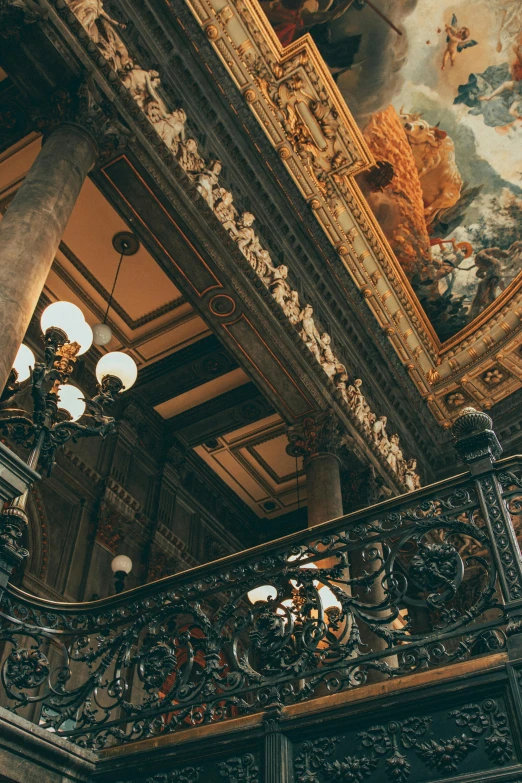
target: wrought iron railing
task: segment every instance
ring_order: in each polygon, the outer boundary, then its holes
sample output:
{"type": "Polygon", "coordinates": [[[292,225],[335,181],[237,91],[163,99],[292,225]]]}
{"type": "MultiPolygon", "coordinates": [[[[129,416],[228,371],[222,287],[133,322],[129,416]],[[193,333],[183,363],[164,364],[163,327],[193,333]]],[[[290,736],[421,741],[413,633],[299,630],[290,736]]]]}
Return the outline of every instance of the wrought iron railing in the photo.
{"type": "Polygon", "coordinates": [[[363,685],[370,679],[399,676],[504,648],[507,634],[520,630],[517,613],[522,611],[522,564],[515,531],[522,508],[522,456],[494,462],[501,451],[487,415],[469,411],[458,419],[454,429],[460,454],[469,464],[471,471],[314,528],[113,597],[86,604],[59,604],[27,595],[15,587],[8,587],[2,600],[0,640],[4,643],[2,671],[3,694],[13,708],[80,744],[96,748],[183,729],[363,685]]]}

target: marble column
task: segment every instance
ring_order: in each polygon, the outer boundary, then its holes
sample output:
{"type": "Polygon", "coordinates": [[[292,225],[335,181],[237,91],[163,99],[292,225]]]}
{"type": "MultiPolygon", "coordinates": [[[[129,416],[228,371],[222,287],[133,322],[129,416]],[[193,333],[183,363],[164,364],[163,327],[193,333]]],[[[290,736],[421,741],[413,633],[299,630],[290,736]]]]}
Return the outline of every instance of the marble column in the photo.
{"type": "Polygon", "coordinates": [[[303,423],[288,429],[289,445],[287,451],[290,455],[303,457],[306,476],[308,520],[308,528],[343,515],[343,509],[340,474],[340,463],[337,453],[340,442],[340,429],[334,416],[330,411],[303,419],[303,423]]]}
{"type": "Polygon", "coordinates": [[[49,272],[64,231],[84,181],[96,158],[97,148],[93,138],[77,124],[61,124],[49,133],[39,154],[0,223],[0,389],[4,388],[19,346],[23,339],[49,272]]]}
{"type": "MultiPolygon", "coordinates": [[[[339,426],[332,412],[328,412],[304,419],[302,424],[289,428],[288,432],[289,442],[287,453],[303,457],[307,486],[308,524],[309,528],[321,523],[343,516],[343,508],[340,473],[340,462],[337,456],[341,438],[339,426]]],[[[368,555],[368,550],[372,549],[382,555],[382,545],[368,543],[368,549],[364,547],[351,550],[349,556],[349,568],[344,575],[345,579],[355,578],[366,573],[370,575],[376,572],[380,565],[380,559],[371,559],[368,555]]],[[[369,607],[381,604],[386,598],[381,580],[378,576],[367,588],[355,586],[344,589],[369,607]]],[[[361,639],[366,648],[362,648],[363,653],[377,651],[386,649],[386,642],[370,630],[364,621],[358,622],[361,639]]],[[[317,563],[318,567],[329,567],[335,565],[337,558],[329,558],[317,563]]],[[[380,673],[369,670],[368,683],[382,679],[380,673]]],[[[375,611],[370,613],[377,619],[387,615],[381,611],[375,611]]],[[[396,655],[385,659],[391,666],[396,665],[396,655]]]]}

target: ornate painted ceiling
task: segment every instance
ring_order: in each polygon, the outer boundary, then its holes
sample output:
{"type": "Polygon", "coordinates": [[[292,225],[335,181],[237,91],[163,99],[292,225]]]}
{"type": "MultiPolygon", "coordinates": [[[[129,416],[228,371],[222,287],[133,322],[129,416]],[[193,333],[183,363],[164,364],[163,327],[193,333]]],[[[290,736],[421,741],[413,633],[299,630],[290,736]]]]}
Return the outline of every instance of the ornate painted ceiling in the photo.
{"type": "Polygon", "coordinates": [[[241,0],[186,0],[318,220],[437,420],[445,427],[465,403],[488,408],[522,386],[522,245],[517,237],[522,207],[521,101],[519,87],[522,75],[521,38],[522,3],[516,0],[445,3],[380,1],[377,11],[359,0],[333,3],[241,0]]]}

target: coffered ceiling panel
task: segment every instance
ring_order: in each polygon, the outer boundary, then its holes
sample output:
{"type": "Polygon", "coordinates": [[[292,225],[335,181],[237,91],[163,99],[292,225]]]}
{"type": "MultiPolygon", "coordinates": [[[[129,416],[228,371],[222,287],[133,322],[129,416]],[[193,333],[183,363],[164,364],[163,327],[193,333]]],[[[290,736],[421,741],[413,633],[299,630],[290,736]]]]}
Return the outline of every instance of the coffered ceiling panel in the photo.
{"type": "MultiPolygon", "coordinates": [[[[72,263],[78,258],[78,275],[87,271],[100,288],[110,293],[118,266],[119,255],[112,246],[112,238],[117,232],[130,230],[92,182],[86,179],[63,237],[63,243],[69,250],[72,263]]],[[[130,321],[137,322],[167,308],[182,296],[180,291],[165,274],[142,245],[136,254],[123,258],[115,292],[119,305],[130,321]]]]}
{"type": "Polygon", "coordinates": [[[202,384],[197,387],[163,402],[154,408],[164,419],[168,419],[205,402],[245,384],[249,382],[249,379],[242,369],[238,368],[217,378],[202,384]]]}
{"type": "Polygon", "coordinates": [[[287,438],[284,425],[279,416],[275,414],[253,424],[243,427],[216,439],[214,443],[198,446],[195,450],[220,477],[261,517],[274,518],[306,505],[306,495],[305,478],[301,459],[296,460],[286,454],[287,438]]]}

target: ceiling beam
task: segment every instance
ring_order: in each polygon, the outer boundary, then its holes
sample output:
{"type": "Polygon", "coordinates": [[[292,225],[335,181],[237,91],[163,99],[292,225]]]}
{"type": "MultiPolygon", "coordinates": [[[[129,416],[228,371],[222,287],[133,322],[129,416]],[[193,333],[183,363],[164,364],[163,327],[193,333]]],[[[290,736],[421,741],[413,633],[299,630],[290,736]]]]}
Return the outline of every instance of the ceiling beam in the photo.
{"type": "Polygon", "coordinates": [[[191,448],[214,440],[220,436],[267,417],[275,412],[272,406],[257,389],[253,383],[248,383],[184,412],[168,420],[167,425],[169,432],[186,446],[191,448]]]}

